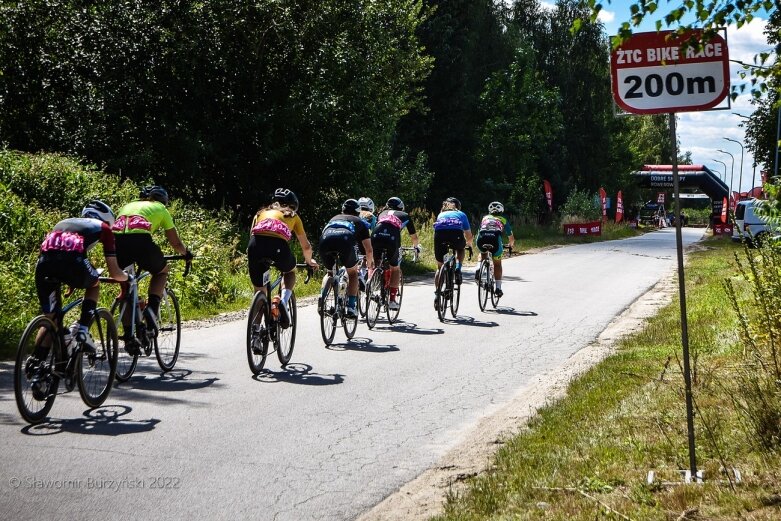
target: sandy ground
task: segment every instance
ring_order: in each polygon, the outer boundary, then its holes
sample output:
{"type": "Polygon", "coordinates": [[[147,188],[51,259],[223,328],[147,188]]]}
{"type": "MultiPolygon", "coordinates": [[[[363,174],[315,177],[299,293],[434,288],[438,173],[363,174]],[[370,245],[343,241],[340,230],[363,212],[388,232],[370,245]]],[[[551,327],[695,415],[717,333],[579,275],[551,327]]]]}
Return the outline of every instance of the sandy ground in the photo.
{"type": "Polygon", "coordinates": [[[494,415],[484,418],[458,445],[454,447],[434,466],[358,518],[358,521],[388,521],[392,520],[421,521],[441,513],[447,492],[458,492],[464,489],[468,478],[485,471],[491,463],[493,455],[509,438],[522,431],[537,409],[563,397],[570,382],[611,354],[614,350],[617,340],[642,328],[646,320],[671,301],[677,289],[677,270],[663,279],[637,300],[620,315],[589,345],[577,352],[562,366],[538,377],[522,390],[502,409],[494,415]]]}

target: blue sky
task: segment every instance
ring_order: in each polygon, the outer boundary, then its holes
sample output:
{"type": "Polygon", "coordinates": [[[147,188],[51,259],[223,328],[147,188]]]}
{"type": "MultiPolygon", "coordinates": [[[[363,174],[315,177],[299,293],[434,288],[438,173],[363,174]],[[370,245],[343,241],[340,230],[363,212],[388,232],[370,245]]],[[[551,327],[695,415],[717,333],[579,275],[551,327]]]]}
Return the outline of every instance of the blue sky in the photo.
{"type": "MultiPolygon", "coordinates": [[[[750,115],[753,111],[748,94],[743,94],[733,101],[730,110],[719,110],[679,113],[679,123],[677,129],[682,152],[691,151],[694,164],[704,164],[721,175],[725,170],[725,166],[713,160],[718,160],[726,163],[727,184],[729,184],[733,166],[733,160],[729,155],[718,152],[718,148],[734,155],[734,177],[733,188],[737,191],[740,174],[741,146],[723,138],[727,137],[743,143],[744,129],[738,125],[744,120],[734,114],[750,115]]],[[[753,64],[755,55],[760,52],[771,50],[764,33],[767,16],[759,17],[739,29],[735,25],[727,26],[727,37],[730,59],[753,64]]],[[[628,0],[603,0],[603,11],[600,17],[610,35],[615,34],[622,23],[630,19],[629,6],[633,3],[628,0]]],[[[664,15],[681,4],[681,0],[659,0],[659,9],[638,28],[634,28],[634,32],[655,31],[655,20],[663,20],[664,15]]],[[[746,149],[743,158],[743,170],[741,192],[752,188],[753,158],[746,149]]],[[[738,75],[739,65],[732,63],[730,68],[731,72],[731,82],[733,86],[745,83],[738,75]]],[[[757,168],[756,177],[759,184],[759,168],[757,168]]],[[[662,29],[668,29],[663,23],[662,29]]]]}

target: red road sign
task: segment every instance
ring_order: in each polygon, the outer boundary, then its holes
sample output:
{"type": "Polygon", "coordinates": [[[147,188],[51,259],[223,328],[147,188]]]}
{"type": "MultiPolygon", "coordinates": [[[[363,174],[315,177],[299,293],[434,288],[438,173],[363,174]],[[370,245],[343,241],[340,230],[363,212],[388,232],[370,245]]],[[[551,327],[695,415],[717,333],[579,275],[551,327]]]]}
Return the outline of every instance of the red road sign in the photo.
{"type": "MultiPolygon", "coordinates": [[[[727,43],[724,37],[718,34],[699,47],[682,45],[689,39],[674,36],[672,31],[636,33],[611,53],[611,72],[613,96],[617,104],[626,111],[638,114],[649,114],[707,110],[719,104],[729,92],[729,60],[727,43]]],[[[686,34],[700,40],[703,32],[696,30],[686,34]]]]}

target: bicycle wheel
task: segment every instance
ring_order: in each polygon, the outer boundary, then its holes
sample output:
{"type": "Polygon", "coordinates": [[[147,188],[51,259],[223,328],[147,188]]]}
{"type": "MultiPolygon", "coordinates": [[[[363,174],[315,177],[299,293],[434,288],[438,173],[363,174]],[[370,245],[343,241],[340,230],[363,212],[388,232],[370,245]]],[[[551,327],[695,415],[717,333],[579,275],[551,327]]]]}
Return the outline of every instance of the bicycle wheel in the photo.
{"type": "Polygon", "coordinates": [[[95,312],[89,328],[90,335],[95,343],[96,354],[81,353],[78,364],[78,383],[80,395],[87,406],[94,408],[101,406],[109,396],[115,376],[118,350],[118,337],[112,314],[106,308],[98,308],[95,312]]]}
{"type": "Polygon", "coordinates": [[[489,280],[489,284],[491,300],[492,305],[494,309],[498,306],[499,298],[496,294],[495,287],[495,282],[493,270],[491,270],[489,280]]]}
{"type": "MultiPolygon", "coordinates": [[[[348,339],[352,339],[355,334],[357,328],[358,318],[358,314],[353,318],[348,318],[346,314],[347,297],[346,290],[344,295],[340,295],[343,304],[341,307],[343,312],[342,317],[342,324],[345,334],[348,339]]],[[[348,284],[345,282],[343,286],[346,288],[348,284]]]]}
{"type": "Polygon", "coordinates": [[[248,316],[247,335],[247,356],[249,366],[253,374],[257,375],[263,368],[268,353],[269,337],[269,330],[270,323],[267,297],[262,291],[256,292],[250,308],[248,316]]]}
{"type": "Polygon", "coordinates": [[[127,316],[130,314],[130,309],[127,304],[128,300],[121,300],[115,299],[111,309],[111,313],[118,333],[118,337],[123,339],[123,345],[118,347],[115,371],[115,377],[118,382],[125,382],[131,377],[137,366],[139,355],[129,353],[126,346],[129,343],[138,344],[138,339],[131,337],[130,326],[125,327],[123,320],[131,321],[127,316]]]}
{"type": "Polygon", "coordinates": [[[456,318],[457,313],[460,301],[460,293],[461,285],[455,283],[455,274],[453,270],[449,270],[449,278],[448,282],[451,289],[450,294],[450,305],[451,317],[456,318]]]}
{"type": "Polygon", "coordinates": [[[382,275],[381,270],[375,270],[369,280],[367,287],[367,305],[366,318],[367,326],[371,329],[375,326],[378,319],[382,297],[382,275]]]}
{"type": "Polygon", "coordinates": [[[290,319],[290,326],[286,329],[278,328],[277,336],[278,340],[277,353],[280,363],[283,367],[288,364],[291,358],[295,343],[297,322],[297,315],[295,297],[292,293],[287,304],[288,315],[290,319]]]}
{"type": "Polygon", "coordinates": [[[403,273],[401,269],[399,269],[399,284],[397,293],[396,297],[396,301],[398,305],[398,308],[394,310],[388,308],[387,312],[388,316],[388,320],[391,325],[396,322],[398,318],[400,312],[402,301],[404,285],[404,280],[403,273]]]}
{"type": "Polygon", "coordinates": [[[436,286],[436,291],[439,296],[437,310],[438,317],[440,321],[444,321],[448,298],[447,295],[447,287],[446,280],[448,276],[447,273],[447,269],[444,264],[439,271],[438,280],[436,286]]]}
{"type": "Polygon", "coordinates": [[[59,361],[60,343],[55,324],[48,318],[42,315],[33,319],[28,325],[23,333],[18,346],[14,375],[14,392],[18,409],[24,420],[32,424],[40,423],[47,415],[52,408],[59,384],[59,378],[54,372],[54,364],[59,361]],[[43,347],[48,344],[48,349],[43,347]]]}
{"type": "Polygon", "coordinates": [[[477,282],[478,290],[478,302],[481,311],[485,311],[488,298],[489,278],[489,273],[487,261],[482,260],[478,272],[477,282]]]}
{"type": "Polygon", "coordinates": [[[366,316],[368,300],[367,298],[368,292],[367,283],[359,276],[359,286],[356,305],[359,317],[364,319],[366,316]]]}
{"type": "Polygon", "coordinates": [[[178,358],[181,339],[181,317],[178,301],[174,293],[167,287],[161,300],[158,319],[158,332],[154,339],[154,345],[156,357],[159,365],[163,372],[167,372],[173,369],[178,358]]]}
{"type": "Polygon", "coordinates": [[[335,283],[335,279],[331,277],[326,284],[325,288],[322,290],[319,304],[320,310],[320,317],[321,333],[324,343],[329,346],[332,343],[338,323],[337,296],[337,287],[335,283]]]}

